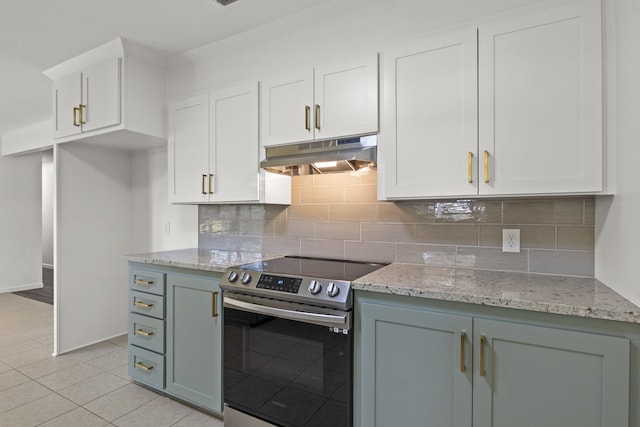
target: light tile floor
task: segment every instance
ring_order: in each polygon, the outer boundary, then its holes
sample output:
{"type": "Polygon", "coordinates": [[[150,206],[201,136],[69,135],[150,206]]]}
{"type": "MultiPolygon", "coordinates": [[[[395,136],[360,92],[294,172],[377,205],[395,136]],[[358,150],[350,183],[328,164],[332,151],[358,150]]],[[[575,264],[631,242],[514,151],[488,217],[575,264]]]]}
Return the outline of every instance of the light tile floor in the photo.
{"type": "Polygon", "coordinates": [[[199,426],[222,427],[223,421],[133,383],[127,373],[127,339],[126,335],[52,358],[53,336],[53,306],[11,294],[0,294],[0,427],[18,427],[41,426],[51,427],[148,426],[156,427],[169,426],[184,427],[199,426]]]}

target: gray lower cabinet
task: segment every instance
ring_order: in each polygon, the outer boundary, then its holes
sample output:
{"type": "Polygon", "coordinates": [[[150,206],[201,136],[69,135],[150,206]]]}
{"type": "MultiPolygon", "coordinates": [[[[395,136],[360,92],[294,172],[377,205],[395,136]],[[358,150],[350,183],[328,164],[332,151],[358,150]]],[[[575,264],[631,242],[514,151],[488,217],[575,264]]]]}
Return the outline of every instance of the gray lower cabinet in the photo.
{"type": "Polygon", "coordinates": [[[222,301],[219,285],[221,273],[130,263],[129,328],[129,375],[137,381],[211,412],[222,414],[222,301]]]}
{"type": "Polygon", "coordinates": [[[222,413],[222,301],[219,285],[220,278],[206,278],[180,274],[167,274],[167,326],[166,390],[173,394],[180,396],[202,407],[217,412],[222,413]]]}
{"type": "Polygon", "coordinates": [[[423,305],[414,301],[419,298],[401,297],[388,298],[364,293],[356,293],[356,338],[355,425],[363,427],[409,426],[498,427],[537,427],[541,426],[574,427],[629,427],[630,342],[628,338],[566,329],[559,325],[526,323],[518,318],[515,309],[507,316],[491,318],[491,310],[486,307],[465,314],[465,304],[454,304],[454,309],[447,310],[447,304],[423,305]]]}

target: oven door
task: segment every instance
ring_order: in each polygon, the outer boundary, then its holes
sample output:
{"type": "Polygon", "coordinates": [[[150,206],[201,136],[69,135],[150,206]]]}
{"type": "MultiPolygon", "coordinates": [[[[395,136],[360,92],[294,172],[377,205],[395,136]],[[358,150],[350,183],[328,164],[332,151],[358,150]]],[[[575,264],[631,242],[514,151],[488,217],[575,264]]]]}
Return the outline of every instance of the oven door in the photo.
{"type": "MultiPolygon", "coordinates": [[[[327,310],[256,297],[242,296],[224,292],[224,394],[225,406],[234,410],[233,420],[239,412],[278,426],[295,427],[302,426],[335,427],[352,427],[353,335],[350,329],[351,313],[334,310],[327,310]]],[[[225,414],[225,427],[228,420],[225,414]]]]}

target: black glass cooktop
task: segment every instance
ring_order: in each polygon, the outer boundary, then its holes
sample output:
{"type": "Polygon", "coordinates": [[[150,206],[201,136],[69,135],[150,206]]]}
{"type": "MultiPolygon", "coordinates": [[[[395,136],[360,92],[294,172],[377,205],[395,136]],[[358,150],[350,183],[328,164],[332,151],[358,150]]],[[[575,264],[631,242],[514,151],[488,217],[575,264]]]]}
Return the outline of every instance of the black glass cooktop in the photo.
{"type": "Polygon", "coordinates": [[[352,281],[387,265],[383,263],[378,263],[347,260],[308,257],[286,256],[283,257],[246,264],[239,266],[240,269],[264,273],[283,274],[305,277],[313,277],[321,279],[352,281]]]}

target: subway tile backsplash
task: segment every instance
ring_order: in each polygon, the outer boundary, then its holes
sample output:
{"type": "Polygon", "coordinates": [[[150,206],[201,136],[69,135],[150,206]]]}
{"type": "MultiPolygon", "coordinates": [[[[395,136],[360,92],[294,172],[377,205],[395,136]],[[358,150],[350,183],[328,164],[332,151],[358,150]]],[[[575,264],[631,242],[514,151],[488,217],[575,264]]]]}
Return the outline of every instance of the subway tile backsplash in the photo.
{"type": "Polygon", "coordinates": [[[594,265],[595,201],[593,196],[568,197],[438,200],[383,202],[376,199],[376,172],[297,176],[292,179],[292,206],[258,205],[200,205],[199,210],[199,244],[200,248],[240,250],[389,262],[393,261],[438,266],[570,275],[593,277],[594,265]],[[521,252],[517,254],[501,252],[502,228],[517,228],[521,230],[521,252]]]}

